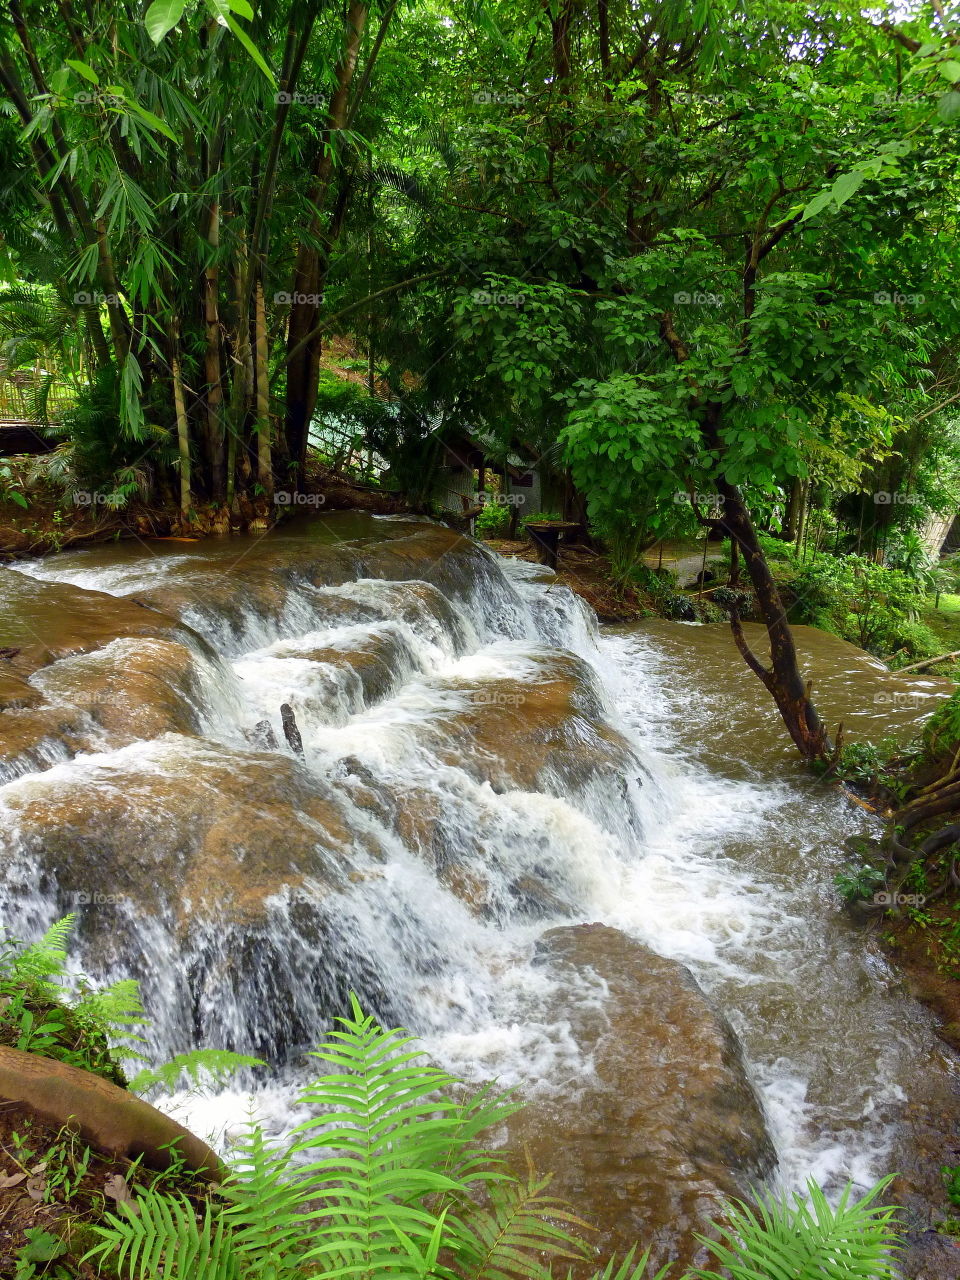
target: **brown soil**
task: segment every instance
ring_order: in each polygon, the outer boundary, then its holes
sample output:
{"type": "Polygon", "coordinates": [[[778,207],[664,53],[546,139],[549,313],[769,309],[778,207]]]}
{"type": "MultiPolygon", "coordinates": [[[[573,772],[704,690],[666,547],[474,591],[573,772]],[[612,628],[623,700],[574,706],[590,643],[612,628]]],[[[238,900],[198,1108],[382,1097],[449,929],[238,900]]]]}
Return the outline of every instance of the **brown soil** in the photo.
{"type": "MultiPolygon", "coordinates": [[[[624,623],[643,619],[657,612],[647,596],[631,587],[620,589],[612,582],[608,557],[580,545],[560,546],[557,580],[585,600],[596,612],[600,621],[606,623],[624,623]]],[[[531,542],[526,540],[486,539],[486,545],[499,554],[515,557],[534,563],[538,563],[538,556],[531,542]]]]}
{"type": "Polygon", "coordinates": [[[911,994],[934,1012],[938,1021],[938,1033],[945,1042],[960,1053],[960,963],[956,954],[949,954],[944,945],[944,931],[957,924],[957,906],[936,904],[927,913],[933,923],[924,928],[907,918],[884,920],[879,927],[887,950],[904,974],[911,994]]]}
{"type": "MultiPolygon", "coordinates": [[[[231,517],[200,505],[195,512],[195,520],[187,527],[181,527],[177,512],[135,500],[122,510],[112,511],[101,505],[76,505],[56,487],[43,482],[27,482],[28,465],[34,460],[27,457],[11,457],[3,459],[18,479],[30,505],[26,510],[9,499],[0,499],[0,563],[14,558],[49,555],[65,549],[117,539],[146,539],[183,536],[202,538],[210,534],[246,529],[263,520],[263,512],[242,498],[231,517]]],[[[410,510],[409,505],[395,496],[340,475],[314,464],[307,479],[307,493],[322,496],[322,502],[310,507],[297,507],[298,514],[307,509],[321,513],[336,510],[357,509],[379,514],[400,514],[410,510]]]]}
{"type": "MultiPolygon", "coordinates": [[[[126,1187],[149,1186],[162,1175],[138,1167],[127,1158],[112,1158],[86,1146],[79,1138],[54,1127],[22,1104],[0,1100],[0,1276],[13,1277],[18,1258],[29,1239],[27,1232],[39,1230],[60,1238],[67,1250],[49,1265],[51,1276],[59,1265],[67,1274],[89,1280],[114,1273],[108,1264],[103,1271],[79,1259],[98,1241],[90,1228],[103,1220],[105,1213],[117,1209],[116,1191],[125,1194],[121,1181],[126,1187]]],[[[182,1191],[200,1203],[202,1185],[180,1178],[174,1183],[168,1176],[164,1180],[171,1190],[182,1191]]]]}

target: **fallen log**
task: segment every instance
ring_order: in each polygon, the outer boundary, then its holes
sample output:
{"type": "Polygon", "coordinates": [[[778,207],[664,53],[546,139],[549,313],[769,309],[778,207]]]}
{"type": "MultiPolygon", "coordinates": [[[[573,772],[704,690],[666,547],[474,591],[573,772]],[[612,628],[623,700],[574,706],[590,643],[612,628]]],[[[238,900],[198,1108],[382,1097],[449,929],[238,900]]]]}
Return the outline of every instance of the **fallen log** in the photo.
{"type": "Polygon", "coordinates": [[[920,670],[926,667],[945,660],[960,658],[960,649],[940,656],[926,659],[920,661],[898,669],[893,673],[898,675],[909,671],[920,670]]]}

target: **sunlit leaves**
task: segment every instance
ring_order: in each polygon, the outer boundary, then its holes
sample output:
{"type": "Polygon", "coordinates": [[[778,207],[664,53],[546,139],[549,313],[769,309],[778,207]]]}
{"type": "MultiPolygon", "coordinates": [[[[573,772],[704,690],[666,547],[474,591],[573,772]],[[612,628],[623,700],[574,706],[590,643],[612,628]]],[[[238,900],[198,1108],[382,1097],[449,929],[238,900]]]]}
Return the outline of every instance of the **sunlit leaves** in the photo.
{"type": "Polygon", "coordinates": [[[144,23],[151,38],[155,43],[159,43],[164,37],[180,20],[186,7],[186,0],[153,0],[144,17],[144,23]]]}

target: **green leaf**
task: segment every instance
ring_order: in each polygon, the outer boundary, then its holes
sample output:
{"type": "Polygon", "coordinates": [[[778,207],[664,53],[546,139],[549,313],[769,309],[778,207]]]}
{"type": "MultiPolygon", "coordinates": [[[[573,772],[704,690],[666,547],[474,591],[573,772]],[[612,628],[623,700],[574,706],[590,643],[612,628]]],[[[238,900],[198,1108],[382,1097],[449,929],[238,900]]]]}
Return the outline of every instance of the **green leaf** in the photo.
{"type": "Polygon", "coordinates": [[[261,70],[271,84],[275,86],[275,79],[272,72],[263,57],[250,38],[230,14],[223,14],[224,18],[228,27],[246,50],[252,59],[261,70]]]}
{"type": "Polygon", "coordinates": [[[142,107],[135,101],[127,99],[126,106],[142,119],[153,129],[161,133],[173,142],[178,140],[176,135],[165,122],[153,113],[142,107]]]}
{"type": "Polygon", "coordinates": [[[949,60],[938,64],[938,70],[939,74],[950,83],[954,84],[960,81],[960,62],[949,60]]]}
{"type": "Polygon", "coordinates": [[[939,100],[937,106],[937,113],[940,118],[946,121],[952,121],[960,116],[960,91],[952,90],[943,95],[939,100]]]}
{"type": "Polygon", "coordinates": [[[73,59],[66,59],[67,65],[89,82],[96,86],[100,84],[98,75],[87,63],[73,59]]]}
{"type": "Polygon", "coordinates": [[[820,213],[823,209],[833,201],[833,191],[828,189],[822,192],[806,205],[801,222],[804,222],[820,213]]]}
{"type": "Polygon", "coordinates": [[[159,44],[170,30],[180,21],[186,6],[186,0],[153,0],[146,12],[144,20],[148,33],[155,44],[159,44]]]}
{"type": "Polygon", "coordinates": [[[841,175],[834,183],[831,192],[838,208],[853,196],[862,184],[866,175],[863,172],[853,171],[841,175]]]}

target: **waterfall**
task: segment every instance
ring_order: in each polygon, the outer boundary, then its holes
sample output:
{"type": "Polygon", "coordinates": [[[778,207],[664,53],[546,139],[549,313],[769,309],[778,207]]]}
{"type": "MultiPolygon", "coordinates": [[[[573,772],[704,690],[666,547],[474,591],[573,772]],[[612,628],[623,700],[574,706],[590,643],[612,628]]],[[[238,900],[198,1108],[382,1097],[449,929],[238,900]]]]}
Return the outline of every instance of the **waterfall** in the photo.
{"type": "Polygon", "coordinates": [[[176,617],[179,630],[159,638],[129,636],[40,668],[29,682],[52,704],[85,716],[69,746],[44,737],[43,752],[13,763],[0,790],[2,921],[17,936],[32,937],[69,909],[79,914],[79,963],[96,978],[138,976],[150,1015],[149,1054],[161,1058],[193,1045],[229,1047],[269,1058],[271,1072],[210,1097],[167,1100],[197,1131],[224,1139],[244,1120],[248,1092],[269,1128],[286,1131],[300,1118],[290,1104],[311,1048],[355,990],[368,1011],[416,1031],[437,1061],[469,1081],[496,1079],[535,1097],[575,1100],[596,1070],[591,1054],[556,1011],[559,1000],[606,1015],[609,987],[600,972],[558,973],[538,955],[537,941],[554,926],[600,921],[688,968],[737,1032],[747,1077],[760,1098],[784,1183],[869,1181],[883,1172],[908,1075],[930,1050],[930,1027],[891,995],[888,969],[839,919],[830,888],[844,837],[863,828],[836,797],[793,775],[782,780],[704,765],[690,739],[711,734],[711,692],[679,677],[655,637],[633,627],[601,633],[583,601],[527,563],[500,560],[466,540],[418,562],[416,525],[372,521],[366,539],[335,539],[322,555],[293,537],[268,543],[226,576],[228,551],[208,548],[156,558],[127,550],[72,553],[16,568],[36,581],[145,603],[147,619],[176,617]],[[302,759],[285,743],[280,705],[292,707],[304,743],[302,759]]]}

